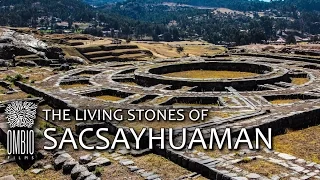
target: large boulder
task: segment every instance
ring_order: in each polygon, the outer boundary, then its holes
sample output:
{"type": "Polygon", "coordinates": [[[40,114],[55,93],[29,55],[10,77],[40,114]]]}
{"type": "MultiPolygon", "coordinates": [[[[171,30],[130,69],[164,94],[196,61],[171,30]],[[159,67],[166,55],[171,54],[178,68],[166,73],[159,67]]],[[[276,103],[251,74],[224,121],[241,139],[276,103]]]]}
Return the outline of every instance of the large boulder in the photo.
{"type": "Polygon", "coordinates": [[[86,165],[86,167],[87,167],[89,171],[93,171],[97,168],[95,167],[103,166],[107,166],[111,164],[111,161],[109,159],[101,157],[100,157],[96,159],[86,165]]]}
{"type": "Polygon", "coordinates": [[[0,44],[0,58],[3,59],[12,59],[13,54],[17,56],[30,55],[35,53],[31,51],[27,48],[22,46],[18,46],[10,44],[0,44]]]}
{"type": "Polygon", "coordinates": [[[88,170],[85,166],[78,164],[76,164],[72,170],[71,173],[71,178],[74,180],[78,178],[81,172],[88,171],[88,170]]]}
{"type": "Polygon", "coordinates": [[[70,160],[64,163],[62,167],[64,175],[65,174],[70,174],[72,170],[78,163],[74,160],[72,160],[74,159],[70,160]]]}
{"type": "Polygon", "coordinates": [[[49,59],[59,59],[60,55],[63,55],[64,54],[61,48],[55,47],[48,47],[45,51],[46,57],[49,59]]]}
{"type": "Polygon", "coordinates": [[[71,161],[72,159],[72,157],[67,153],[66,153],[59,155],[54,161],[54,166],[56,170],[60,170],[65,162],[67,161],[71,161]]]}
{"type": "Polygon", "coordinates": [[[90,154],[82,156],[79,158],[79,163],[82,164],[86,164],[90,162],[93,158],[94,157],[90,154]]]}
{"type": "Polygon", "coordinates": [[[66,57],[67,62],[71,63],[82,64],[89,64],[86,62],[87,61],[82,58],[74,56],[68,56],[70,57],[66,57]]]}

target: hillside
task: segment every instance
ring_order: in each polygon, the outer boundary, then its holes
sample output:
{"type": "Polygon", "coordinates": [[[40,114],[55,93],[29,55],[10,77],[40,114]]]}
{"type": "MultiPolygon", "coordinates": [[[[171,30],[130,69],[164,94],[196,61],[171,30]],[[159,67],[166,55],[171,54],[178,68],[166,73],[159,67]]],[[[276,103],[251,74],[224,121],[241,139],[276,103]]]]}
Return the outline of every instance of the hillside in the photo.
{"type": "Polygon", "coordinates": [[[92,19],[95,15],[94,9],[80,0],[62,0],[58,1],[46,0],[37,0],[36,2],[32,0],[4,0],[0,2],[0,15],[1,13],[0,20],[0,25],[23,26],[28,26],[28,24],[32,24],[32,21],[36,21],[38,17],[45,16],[51,16],[61,18],[62,20],[66,20],[70,18],[77,21],[77,20],[88,21],[92,19]]]}
{"type": "Polygon", "coordinates": [[[84,2],[92,6],[96,6],[103,5],[108,3],[112,3],[121,2],[125,0],[83,0],[84,2]]]}
{"type": "Polygon", "coordinates": [[[148,4],[157,4],[170,3],[174,3],[182,5],[186,5],[210,7],[220,7],[229,8],[234,10],[249,11],[259,11],[269,9],[275,9],[296,10],[294,9],[301,10],[313,11],[312,10],[320,11],[320,0],[274,0],[270,2],[255,0],[127,0],[123,4],[131,3],[148,4]]]}

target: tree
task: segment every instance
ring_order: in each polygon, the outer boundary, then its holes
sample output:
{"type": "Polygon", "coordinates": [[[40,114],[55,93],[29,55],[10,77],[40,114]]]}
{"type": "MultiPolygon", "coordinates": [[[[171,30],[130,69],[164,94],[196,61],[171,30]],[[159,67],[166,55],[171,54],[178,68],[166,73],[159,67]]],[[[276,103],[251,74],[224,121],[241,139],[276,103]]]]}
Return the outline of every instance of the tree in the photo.
{"type": "Polygon", "coordinates": [[[165,32],[163,35],[164,42],[165,41],[169,42],[172,41],[172,36],[169,32],[165,32]]]}
{"type": "Polygon", "coordinates": [[[160,40],[159,39],[158,35],[154,33],[152,36],[154,42],[155,40],[156,42],[160,40]]]}
{"type": "Polygon", "coordinates": [[[254,28],[249,31],[249,35],[251,39],[251,42],[254,43],[260,43],[263,41],[261,40],[266,40],[266,36],[263,30],[264,29],[258,28],[254,28]]]}
{"type": "Polygon", "coordinates": [[[286,39],[286,44],[296,44],[297,43],[295,37],[291,34],[292,35],[288,35],[288,37],[286,39]]]}
{"type": "Polygon", "coordinates": [[[177,29],[175,27],[172,31],[172,33],[173,41],[177,41],[180,40],[180,35],[177,29]]]}

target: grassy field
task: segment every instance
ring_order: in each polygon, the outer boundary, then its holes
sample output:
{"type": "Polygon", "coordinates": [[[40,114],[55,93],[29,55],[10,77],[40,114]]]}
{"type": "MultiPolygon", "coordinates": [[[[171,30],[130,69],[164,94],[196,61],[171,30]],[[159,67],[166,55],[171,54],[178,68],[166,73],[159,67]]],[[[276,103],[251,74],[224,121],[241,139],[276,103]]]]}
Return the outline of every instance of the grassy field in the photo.
{"type": "Polygon", "coordinates": [[[105,95],[101,96],[94,97],[96,98],[107,101],[118,101],[123,99],[123,98],[115,96],[109,95],[105,95]]]}
{"type": "Polygon", "coordinates": [[[40,81],[50,76],[54,75],[54,72],[47,68],[41,67],[10,67],[9,69],[5,71],[1,71],[0,75],[0,79],[4,79],[10,76],[11,77],[13,77],[17,75],[22,75],[23,77],[27,77],[29,81],[35,82],[40,81]]]}
{"type": "Polygon", "coordinates": [[[39,174],[35,174],[31,172],[31,170],[24,171],[18,166],[14,163],[8,163],[10,164],[1,165],[0,177],[9,175],[13,175],[17,180],[23,180],[27,179],[40,180],[63,180],[70,179],[70,175],[63,175],[62,171],[56,171],[52,169],[43,171],[39,174]]]}
{"type": "Polygon", "coordinates": [[[286,173],[287,172],[286,168],[283,167],[279,165],[273,164],[269,162],[262,160],[254,160],[247,163],[240,163],[239,166],[240,168],[250,172],[252,172],[271,178],[272,176],[273,175],[277,174],[286,173]]]}
{"type": "Polygon", "coordinates": [[[308,78],[292,78],[292,82],[290,83],[297,85],[302,85],[310,81],[309,80],[308,78]]]}
{"type": "Polygon", "coordinates": [[[165,76],[174,77],[186,78],[201,79],[211,79],[211,78],[215,79],[219,79],[238,78],[243,78],[252,77],[258,74],[246,72],[228,71],[222,71],[204,70],[188,70],[190,71],[185,71],[170,73],[164,74],[165,76]]]}
{"type": "Polygon", "coordinates": [[[29,96],[28,94],[20,91],[20,92],[15,93],[11,94],[0,95],[0,101],[3,101],[14,100],[28,98],[29,96]]]}
{"type": "MultiPolygon", "coordinates": [[[[141,168],[145,169],[145,170],[160,174],[162,179],[174,179],[184,175],[187,175],[193,173],[189,171],[164,158],[164,157],[153,154],[149,154],[147,155],[135,158],[134,159],[136,165],[141,168]]],[[[199,177],[194,179],[196,180],[204,180],[207,178],[199,177]]]]}
{"type": "Polygon", "coordinates": [[[300,99],[275,99],[277,100],[273,100],[269,102],[276,105],[283,104],[289,104],[294,103],[302,100],[300,99]]]}
{"type": "Polygon", "coordinates": [[[273,141],[275,150],[281,152],[293,155],[299,158],[301,158],[318,163],[320,163],[320,126],[316,126],[297,131],[290,132],[290,131],[286,134],[278,136],[275,137],[273,141]]]}
{"type": "Polygon", "coordinates": [[[198,42],[183,41],[179,42],[166,42],[152,43],[132,42],[136,44],[141,48],[150,50],[156,57],[163,58],[174,58],[181,57],[189,55],[190,56],[213,55],[223,53],[225,50],[225,48],[219,46],[215,46],[207,43],[202,42],[198,42]],[[177,52],[177,47],[180,46],[184,48],[184,51],[180,53],[177,52]]]}

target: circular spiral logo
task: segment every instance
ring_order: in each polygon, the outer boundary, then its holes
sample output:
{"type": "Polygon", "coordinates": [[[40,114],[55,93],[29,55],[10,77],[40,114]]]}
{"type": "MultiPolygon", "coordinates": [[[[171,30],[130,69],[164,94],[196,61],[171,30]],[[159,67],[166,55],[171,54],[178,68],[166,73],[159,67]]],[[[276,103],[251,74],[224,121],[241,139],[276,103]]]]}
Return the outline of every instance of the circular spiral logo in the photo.
{"type": "Polygon", "coordinates": [[[21,128],[32,128],[33,124],[34,124],[34,120],[36,117],[36,113],[37,105],[31,102],[28,102],[16,101],[11,103],[6,107],[5,112],[10,128],[20,127],[21,128]]]}

